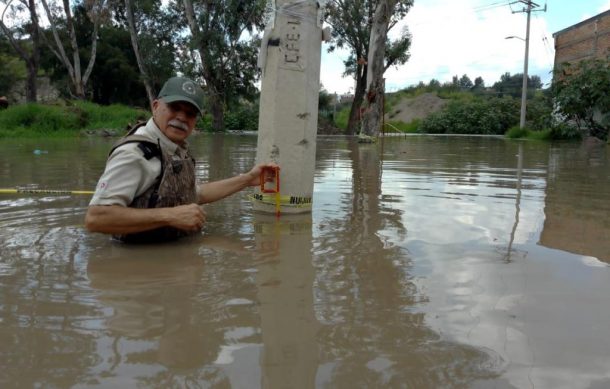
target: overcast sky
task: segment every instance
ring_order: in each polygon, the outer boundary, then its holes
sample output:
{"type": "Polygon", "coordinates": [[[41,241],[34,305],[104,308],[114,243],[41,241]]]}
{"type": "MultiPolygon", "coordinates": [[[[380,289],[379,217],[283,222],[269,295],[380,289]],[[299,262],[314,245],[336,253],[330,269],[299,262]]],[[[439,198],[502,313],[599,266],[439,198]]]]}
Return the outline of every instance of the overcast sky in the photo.
{"type": "MultiPolygon", "coordinates": [[[[403,22],[412,34],[411,58],[404,66],[390,68],[386,73],[386,90],[393,91],[434,78],[442,82],[450,81],[453,75],[467,74],[471,79],[481,76],[489,87],[505,72],[523,73],[524,41],[517,39],[504,39],[508,36],[526,37],[526,13],[511,13],[524,7],[518,4],[508,5],[513,1],[486,0],[415,0],[415,4],[403,22]]],[[[532,12],[530,36],[529,74],[539,76],[545,84],[550,81],[554,55],[554,33],[610,9],[610,0],[547,0],[547,12],[532,12]]],[[[321,83],[328,92],[349,93],[354,85],[353,79],[341,77],[344,69],[342,60],[347,56],[347,52],[327,53],[323,46],[321,77],[321,83]]],[[[544,8],[544,0],[536,2],[544,8]]]]}

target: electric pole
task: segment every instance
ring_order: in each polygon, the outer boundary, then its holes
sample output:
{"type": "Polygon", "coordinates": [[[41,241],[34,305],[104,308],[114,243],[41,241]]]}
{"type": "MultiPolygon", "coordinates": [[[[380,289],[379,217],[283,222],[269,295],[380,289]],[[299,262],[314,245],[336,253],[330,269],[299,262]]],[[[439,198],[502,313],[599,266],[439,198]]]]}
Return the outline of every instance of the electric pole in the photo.
{"type": "Polygon", "coordinates": [[[525,46],[524,65],[522,89],[521,107],[520,116],[520,128],[524,128],[525,126],[527,95],[528,71],[529,42],[530,30],[530,22],[531,12],[535,12],[540,11],[546,12],[546,3],[543,9],[534,9],[539,7],[539,5],[530,0],[518,0],[519,3],[522,3],[527,6],[520,11],[513,11],[513,13],[519,13],[526,12],[527,14],[526,36],[525,41],[525,46]]]}

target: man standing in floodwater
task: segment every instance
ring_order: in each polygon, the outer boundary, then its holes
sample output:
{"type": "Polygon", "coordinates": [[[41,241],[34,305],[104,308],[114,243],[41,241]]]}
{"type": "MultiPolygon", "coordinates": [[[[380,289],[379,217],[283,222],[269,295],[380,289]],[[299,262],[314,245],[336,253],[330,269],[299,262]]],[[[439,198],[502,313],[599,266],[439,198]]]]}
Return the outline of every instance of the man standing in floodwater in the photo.
{"type": "Polygon", "coordinates": [[[157,98],[152,105],[152,116],[146,123],[134,128],[114,145],[108,158],[105,170],[99,181],[85,217],[85,224],[88,231],[112,234],[117,239],[127,242],[156,242],[172,240],[201,230],[206,220],[206,214],[200,205],[222,199],[247,187],[259,185],[262,168],[272,164],[258,164],[247,173],[219,181],[197,184],[195,176],[195,161],[189,152],[186,140],[192,132],[203,110],[203,90],[191,80],[183,77],[173,77],[166,81],[157,98]]]}

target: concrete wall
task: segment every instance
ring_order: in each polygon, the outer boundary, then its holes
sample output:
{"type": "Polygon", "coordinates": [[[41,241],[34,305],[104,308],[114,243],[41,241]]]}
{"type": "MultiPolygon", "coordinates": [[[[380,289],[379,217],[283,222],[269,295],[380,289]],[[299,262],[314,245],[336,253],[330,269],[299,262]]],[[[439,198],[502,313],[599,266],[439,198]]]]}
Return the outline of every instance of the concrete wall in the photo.
{"type": "MultiPolygon", "coordinates": [[[[37,101],[40,103],[51,103],[57,101],[60,96],[59,89],[55,88],[48,77],[37,77],[37,101]]],[[[26,102],[26,80],[16,81],[7,96],[10,104],[21,104],[26,102]]]]}
{"type": "Polygon", "coordinates": [[[553,34],[555,45],[555,65],[556,67],[565,62],[571,63],[593,58],[604,59],[610,57],[610,9],[600,14],[567,28],[553,34]]]}

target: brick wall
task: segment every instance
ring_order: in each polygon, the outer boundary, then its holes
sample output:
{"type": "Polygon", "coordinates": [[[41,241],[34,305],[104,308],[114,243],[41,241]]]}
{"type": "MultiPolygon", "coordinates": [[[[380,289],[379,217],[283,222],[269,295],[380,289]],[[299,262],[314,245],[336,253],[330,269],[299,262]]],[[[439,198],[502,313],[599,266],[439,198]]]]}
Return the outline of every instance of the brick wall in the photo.
{"type": "Polygon", "coordinates": [[[577,62],[581,60],[595,58],[604,59],[610,57],[610,9],[600,14],[553,34],[555,45],[555,67],[565,62],[577,62]]]}

